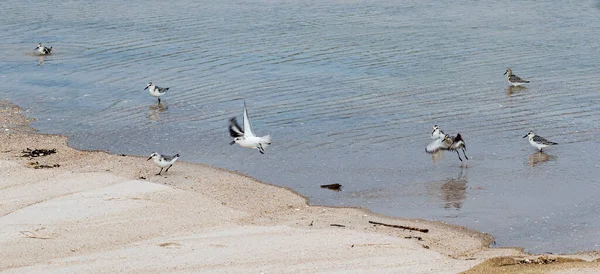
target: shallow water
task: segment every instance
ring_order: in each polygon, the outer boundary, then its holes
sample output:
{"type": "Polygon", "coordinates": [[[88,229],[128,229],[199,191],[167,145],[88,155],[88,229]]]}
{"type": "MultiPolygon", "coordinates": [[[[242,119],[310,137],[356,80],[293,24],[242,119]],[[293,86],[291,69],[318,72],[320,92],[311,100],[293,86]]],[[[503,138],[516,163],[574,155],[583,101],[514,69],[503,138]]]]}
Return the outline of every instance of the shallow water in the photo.
{"type": "Polygon", "coordinates": [[[203,3],[187,0],[141,4],[118,1],[7,1],[0,2],[0,47],[0,95],[25,108],[37,121],[32,125],[43,132],[69,135],[71,146],[83,149],[101,149],[116,153],[147,155],[154,151],[182,154],[182,160],[205,163],[245,173],[268,183],[287,186],[308,197],[313,204],[365,207],[382,214],[438,220],[465,226],[494,235],[498,246],[522,246],[532,252],[569,252],[600,249],[600,179],[600,150],[595,139],[600,131],[599,83],[600,60],[597,31],[600,26],[598,3],[585,1],[570,5],[554,1],[479,1],[451,1],[443,3],[416,1],[207,1],[203,3]],[[241,115],[245,99],[256,134],[272,134],[274,143],[263,156],[256,151],[228,145],[227,118],[241,115]],[[467,142],[469,161],[464,166],[451,151],[436,162],[424,150],[434,123],[450,134],[462,133],[467,142]],[[559,144],[540,155],[521,137],[531,130],[559,144]],[[166,108],[156,108],[156,100],[143,90],[148,80],[171,89],[163,98],[166,108]],[[509,89],[503,72],[510,66],[516,74],[531,81],[525,88],[509,89]],[[53,56],[36,57],[31,52],[39,41],[54,48],[53,56]],[[340,193],[319,188],[319,184],[342,183],[340,193]]]}

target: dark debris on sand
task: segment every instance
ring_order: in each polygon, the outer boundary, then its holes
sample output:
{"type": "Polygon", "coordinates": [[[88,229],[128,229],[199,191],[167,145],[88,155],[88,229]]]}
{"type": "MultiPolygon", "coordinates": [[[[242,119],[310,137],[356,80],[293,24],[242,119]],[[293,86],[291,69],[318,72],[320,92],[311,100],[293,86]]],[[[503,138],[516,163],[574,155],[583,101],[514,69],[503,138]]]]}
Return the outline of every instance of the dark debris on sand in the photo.
{"type": "Polygon", "coordinates": [[[35,169],[40,169],[55,168],[60,167],[60,164],[49,165],[41,164],[40,163],[36,161],[37,162],[32,162],[28,163],[28,166],[33,167],[35,169]]]}
{"type": "Polygon", "coordinates": [[[20,157],[40,157],[50,155],[56,153],[56,149],[32,149],[28,148],[22,151],[23,155],[20,157]]]}

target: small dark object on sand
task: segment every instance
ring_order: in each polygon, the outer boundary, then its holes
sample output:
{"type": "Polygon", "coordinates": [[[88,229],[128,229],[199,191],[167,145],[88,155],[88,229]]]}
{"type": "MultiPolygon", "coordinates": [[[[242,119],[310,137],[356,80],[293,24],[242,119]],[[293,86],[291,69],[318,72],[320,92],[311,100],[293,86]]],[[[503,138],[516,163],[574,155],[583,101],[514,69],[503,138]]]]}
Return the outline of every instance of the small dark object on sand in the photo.
{"type": "Polygon", "coordinates": [[[331,190],[340,191],[342,186],[343,185],[335,183],[337,184],[334,184],[323,185],[319,186],[322,188],[326,188],[331,190]]]}
{"type": "Polygon", "coordinates": [[[56,153],[56,149],[32,149],[28,148],[22,151],[23,155],[20,157],[38,157],[45,156],[56,153]]]}
{"type": "Polygon", "coordinates": [[[27,164],[35,169],[39,169],[52,168],[60,167],[60,164],[49,165],[41,164],[40,163],[36,161],[37,162],[31,162],[27,164]]]}

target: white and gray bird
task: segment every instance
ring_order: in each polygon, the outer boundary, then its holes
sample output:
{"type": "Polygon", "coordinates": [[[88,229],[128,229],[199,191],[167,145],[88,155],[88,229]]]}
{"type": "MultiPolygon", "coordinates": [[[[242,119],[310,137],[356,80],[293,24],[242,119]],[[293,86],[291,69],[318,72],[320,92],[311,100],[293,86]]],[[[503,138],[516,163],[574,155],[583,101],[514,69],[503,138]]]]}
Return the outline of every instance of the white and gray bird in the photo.
{"type": "Polygon", "coordinates": [[[548,146],[557,145],[558,143],[553,142],[546,139],[542,137],[537,135],[530,131],[529,133],[522,137],[524,138],[528,137],[529,143],[533,146],[537,148],[542,153],[542,149],[548,147],[548,146]]]}
{"type": "Polygon", "coordinates": [[[40,42],[34,50],[37,54],[42,55],[47,55],[51,54],[52,50],[52,47],[49,48],[42,45],[40,42]]]}
{"type": "Polygon", "coordinates": [[[247,107],[244,101],[243,124],[243,129],[237,122],[236,117],[230,118],[229,126],[229,130],[230,136],[234,138],[230,143],[231,146],[236,143],[243,147],[257,149],[262,154],[264,154],[265,150],[271,143],[271,139],[270,135],[258,137],[253,134],[251,124],[248,115],[247,107]]]}
{"type": "Polygon", "coordinates": [[[433,128],[431,135],[431,138],[434,140],[441,138],[443,138],[445,135],[443,131],[439,129],[438,125],[434,125],[433,128]]]}
{"type": "Polygon", "coordinates": [[[460,133],[453,137],[447,134],[440,138],[435,139],[435,140],[426,146],[425,151],[430,154],[433,154],[441,150],[450,151],[456,151],[459,159],[462,163],[463,160],[460,156],[459,149],[461,149],[466,160],[468,160],[468,156],[466,154],[466,144],[460,133]]]}
{"type": "Polygon", "coordinates": [[[157,166],[161,167],[161,170],[155,175],[161,175],[162,170],[166,167],[165,174],[169,169],[177,160],[180,156],[179,154],[175,154],[174,156],[166,156],[155,152],[156,153],[152,153],[148,159],[148,160],[153,159],[153,161],[157,166]]]}
{"type": "Polygon", "coordinates": [[[148,89],[150,95],[158,98],[158,102],[159,106],[161,102],[160,96],[164,95],[169,89],[169,87],[164,88],[156,86],[151,82],[149,82],[144,90],[148,89]]]}
{"type": "Polygon", "coordinates": [[[512,69],[508,68],[504,74],[505,75],[507,75],[508,82],[513,86],[518,86],[522,85],[526,83],[530,83],[530,81],[525,80],[512,73],[512,69]]]}

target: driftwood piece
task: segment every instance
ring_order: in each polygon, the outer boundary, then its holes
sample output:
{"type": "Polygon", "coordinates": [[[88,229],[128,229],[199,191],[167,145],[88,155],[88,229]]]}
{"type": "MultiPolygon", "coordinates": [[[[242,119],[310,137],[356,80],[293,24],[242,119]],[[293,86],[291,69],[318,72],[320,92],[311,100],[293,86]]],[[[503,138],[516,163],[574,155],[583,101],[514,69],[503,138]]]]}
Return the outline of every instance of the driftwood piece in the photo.
{"type": "Polygon", "coordinates": [[[429,229],[424,229],[413,227],[397,225],[387,224],[373,221],[369,221],[369,223],[373,224],[380,225],[397,228],[410,230],[417,231],[424,233],[428,233],[429,231],[429,229]]]}
{"type": "Polygon", "coordinates": [[[330,226],[341,227],[345,227],[345,225],[337,224],[330,224],[330,226]]]}

